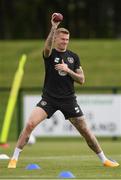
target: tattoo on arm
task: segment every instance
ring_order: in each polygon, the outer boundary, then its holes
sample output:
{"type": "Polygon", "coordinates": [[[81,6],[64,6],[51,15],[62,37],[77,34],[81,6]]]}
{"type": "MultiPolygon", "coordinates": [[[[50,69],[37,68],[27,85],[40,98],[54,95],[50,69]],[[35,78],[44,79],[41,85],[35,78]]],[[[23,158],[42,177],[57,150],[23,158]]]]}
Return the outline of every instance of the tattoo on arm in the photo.
{"type": "Polygon", "coordinates": [[[54,40],[54,36],[55,34],[56,28],[54,28],[52,27],[50,32],[45,42],[44,52],[44,56],[47,57],[51,54],[52,49],[54,40]]]}
{"type": "Polygon", "coordinates": [[[82,68],[78,69],[77,68],[76,72],[73,71],[69,69],[69,72],[68,73],[74,80],[75,81],[78,83],[83,84],[85,79],[84,76],[84,74],[82,68]]]}

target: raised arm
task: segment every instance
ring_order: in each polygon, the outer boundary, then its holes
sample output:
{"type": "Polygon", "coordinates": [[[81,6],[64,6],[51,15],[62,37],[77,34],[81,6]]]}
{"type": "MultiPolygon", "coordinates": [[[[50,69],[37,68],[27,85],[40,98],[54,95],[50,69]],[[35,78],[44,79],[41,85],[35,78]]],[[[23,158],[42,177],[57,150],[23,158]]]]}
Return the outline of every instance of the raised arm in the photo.
{"type": "Polygon", "coordinates": [[[52,26],[49,34],[45,42],[44,49],[44,55],[45,57],[49,57],[51,54],[53,46],[55,33],[57,28],[60,23],[61,22],[54,22],[53,18],[54,20],[54,15],[52,15],[51,22],[52,26]]]}

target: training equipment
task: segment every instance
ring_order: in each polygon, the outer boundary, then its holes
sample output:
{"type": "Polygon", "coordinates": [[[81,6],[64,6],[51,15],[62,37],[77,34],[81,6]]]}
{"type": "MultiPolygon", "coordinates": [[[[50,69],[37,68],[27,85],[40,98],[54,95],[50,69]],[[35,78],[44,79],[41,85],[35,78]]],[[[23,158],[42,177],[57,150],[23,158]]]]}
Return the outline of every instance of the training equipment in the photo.
{"type": "Polygon", "coordinates": [[[29,139],[28,144],[31,145],[36,143],[36,139],[34,135],[32,134],[31,134],[29,139]]]}
{"type": "Polygon", "coordinates": [[[58,178],[75,178],[75,176],[71,173],[73,172],[67,171],[63,171],[59,174],[58,178]]]}
{"type": "Polygon", "coordinates": [[[30,170],[41,169],[39,165],[35,164],[30,164],[24,169],[30,170]]]}
{"type": "Polygon", "coordinates": [[[7,143],[0,143],[0,147],[5,148],[5,149],[9,147],[9,144],[7,143]]]}
{"type": "Polygon", "coordinates": [[[25,54],[23,54],[20,60],[18,68],[15,74],[14,80],[12,86],[8,102],[6,111],[3,124],[2,130],[1,132],[0,143],[6,143],[7,139],[10,126],[13,112],[14,110],[17,99],[18,94],[22,79],[24,72],[24,66],[27,58],[25,54]]]}
{"type": "Polygon", "coordinates": [[[109,159],[104,162],[104,166],[109,167],[118,167],[119,166],[119,162],[118,164],[115,160],[111,160],[109,159]]]}
{"type": "Polygon", "coordinates": [[[60,13],[53,13],[52,17],[53,16],[54,17],[53,20],[55,22],[61,22],[63,19],[63,15],[60,13]]]}
{"type": "Polygon", "coordinates": [[[0,160],[4,160],[9,159],[9,158],[10,157],[5,154],[0,154],[0,160]]]}
{"type": "Polygon", "coordinates": [[[8,168],[16,168],[17,162],[17,160],[13,159],[12,159],[9,161],[8,168]]]}

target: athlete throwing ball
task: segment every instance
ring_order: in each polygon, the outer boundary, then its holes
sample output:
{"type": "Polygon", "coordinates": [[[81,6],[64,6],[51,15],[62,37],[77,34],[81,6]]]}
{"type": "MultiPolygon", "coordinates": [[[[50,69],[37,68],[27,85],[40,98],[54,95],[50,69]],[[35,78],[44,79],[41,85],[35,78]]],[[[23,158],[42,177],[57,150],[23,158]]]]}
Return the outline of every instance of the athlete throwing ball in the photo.
{"type": "Polygon", "coordinates": [[[77,102],[74,90],[74,80],[81,85],[85,82],[84,73],[82,69],[78,55],[71,51],[67,49],[70,34],[68,30],[64,28],[57,28],[62,19],[61,17],[60,21],[55,20],[55,12],[52,16],[51,21],[52,26],[49,34],[46,40],[43,52],[43,56],[45,67],[45,78],[43,90],[42,99],[37,104],[30,116],[27,123],[20,136],[17,143],[12,157],[8,165],[8,168],[15,168],[18,160],[19,155],[23,148],[27,143],[29,139],[31,133],[34,128],[40,123],[47,118],[50,118],[58,109],[64,114],[65,118],[69,120],[76,128],[86,141],[89,147],[94,151],[101,161],[104,166],[111,167],[116,167],[120,165],[117,162],[110,160],[106,157],[97,140],[93,133],[89,128],[86,123],[86,121],[82,111],[79,106],[77,102]]]}

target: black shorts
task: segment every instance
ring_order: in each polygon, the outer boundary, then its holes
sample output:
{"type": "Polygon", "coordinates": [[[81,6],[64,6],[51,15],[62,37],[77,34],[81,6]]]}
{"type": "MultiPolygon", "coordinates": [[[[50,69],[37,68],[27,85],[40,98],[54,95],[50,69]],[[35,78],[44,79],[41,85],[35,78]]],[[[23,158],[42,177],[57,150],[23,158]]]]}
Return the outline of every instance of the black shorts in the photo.
{"type": "Polygon", "coordinates": [[[41,102],[37,103],[37,106],[42,108],[48,115],[48,119],[49,118],[58,110],[59,110],[64,114],[65,118],[66,119],[74,117],[78,117],[83,116],[83,112],[82,111],[77,103],[76,98],[64,99],[60,99],[44,97],[39,101],[41,102]]]}

